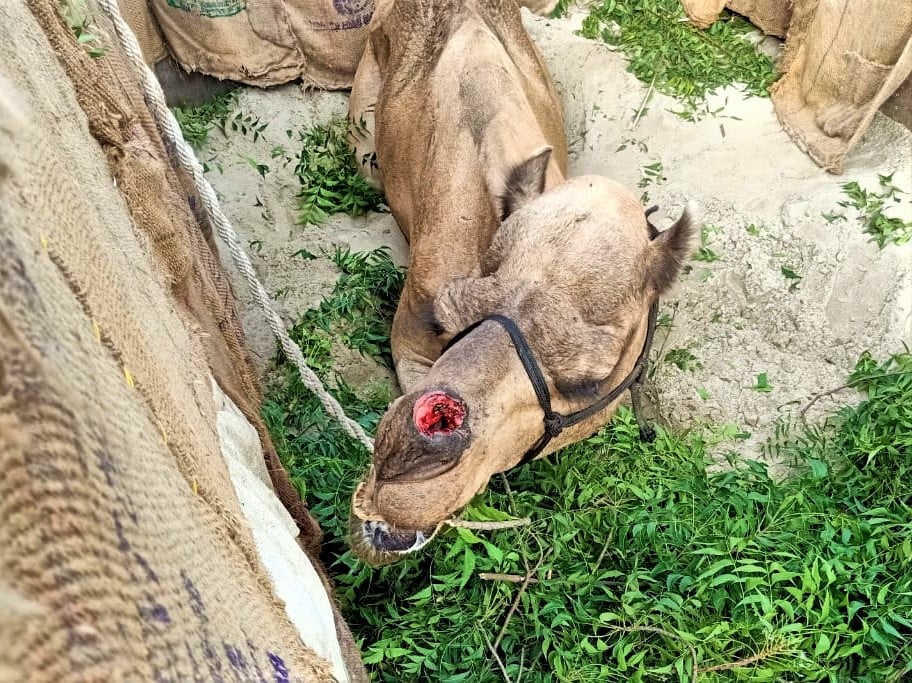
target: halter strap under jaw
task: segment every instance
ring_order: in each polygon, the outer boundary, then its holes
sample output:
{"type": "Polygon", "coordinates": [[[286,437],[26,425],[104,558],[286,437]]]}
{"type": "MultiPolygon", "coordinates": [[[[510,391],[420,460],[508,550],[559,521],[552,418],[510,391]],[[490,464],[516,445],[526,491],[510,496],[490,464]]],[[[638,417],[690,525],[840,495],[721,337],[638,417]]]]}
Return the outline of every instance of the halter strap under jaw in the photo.
{"type": "MultiPolygon", "coordinates": [[[[584,409],[566,415],[553,411],[550,392],[543,374],[523,333],[515,322],[507,316],[499,314],[488,315],[465,328],[452,338],[444,347],[442,353],[456,344],[486,321],[496,322],[507,332],[533,388],[543,413],[544,430],[542,435],[530,448],[516,466],[524,464],[539,456],[550,442],[567,428],[574,426],[603,410],[616,400],[627,390],[641,383],[645,375],[656,326],[659,301],[655,300],[648,313],[646,334],[643,347],[631,372],[608,394],[584,409]]],[[[644,211],[651,240],[660,232],[647,218],[658,209],[657,205],[644,211]]]]}
{"type": "Polygon", "coordinates": [[[507,332],[528,377],[544,414],[543,418],[544,430],[542,435],[524,455],[518,465],[524,464],[535,458],[545,449],[552,439],[560,435],[566,428],[574,426],[603,410],[620,397],[623,393],[641,380],[645,372],[656,326],[658,300],[650,308],[647,320],[647,329],[643,347],[631,372],[613,389],[606,395],[589,406],[578,411],[566,415],[553,411],[550,392],[543,374],[524,335],[515,322],[508,317],[500,314],[491,314],[474,323],[457,334],[445,347],[444,352],[487,321],[496,322],[507,332]]]}

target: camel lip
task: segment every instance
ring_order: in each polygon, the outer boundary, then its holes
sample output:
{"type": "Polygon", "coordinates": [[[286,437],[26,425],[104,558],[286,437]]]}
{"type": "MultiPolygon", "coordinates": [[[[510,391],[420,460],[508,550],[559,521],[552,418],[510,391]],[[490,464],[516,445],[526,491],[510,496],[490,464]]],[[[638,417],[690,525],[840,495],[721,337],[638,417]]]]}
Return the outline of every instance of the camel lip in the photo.
{"type": "Polygon", "coordinates": [[[361,522],[361,532],[366,542],[375,549],[382,552],[404,555],[419,550],[429,543],[436,534],[439,527],[432,527],[428,529],[408,530],[398,529],[384,521],[366,520],[361,522]]]}

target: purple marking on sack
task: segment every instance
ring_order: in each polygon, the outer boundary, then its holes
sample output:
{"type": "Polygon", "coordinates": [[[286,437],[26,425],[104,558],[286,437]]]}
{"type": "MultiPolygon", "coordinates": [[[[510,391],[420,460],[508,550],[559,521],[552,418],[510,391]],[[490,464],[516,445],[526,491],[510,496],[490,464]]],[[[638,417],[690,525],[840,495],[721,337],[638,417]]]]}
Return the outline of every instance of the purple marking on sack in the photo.
{"type": "Polygon", "coordinates": [[[222,663],[213,647],[206,636],[204,631],[202,639],[202,645],[203,653],[208,661],[208,668],[213,681],[216,683],[224,683],[224,680],[220,672],[222,667],[222,663]]]}
{"type": "Polygon", "coordinates": [[[162,605],[154,601],[151,595],[146,594],[147,599],[152,603],[148,606],[139,606],[139,611],[144,620],[151,622],[156,622],[170,624],[171,622],[170,616],[166,608],[162,605]]]}
{"type": "Polygon", "coordinates": [[[197,199],[195,195],[190,195],[188,198],[188,203],[191,210],[194,211],[196,210],[197,199]]]}
{"type": "Polygon", "coordinates": [[[147,578],[154,583],[160,583],[157,575],[144,557],[137,552],[134,552],[134,558],[146,574],[147,578]]]}
{"type": "Polygon", "coordinates": [[[115,471],[114,463],[110,454],[106,451],[96,450],[95,454],[98,460],[99,467],[105,475],[107,485],[113,488],[114,484],[113,475],[115,471]]]}
{"type": "Polygon", "coordinates": [[[332,22],[307,20],[307,24],[308,28],[314,31],[334,31],[349,30],[367,26],[370,22],[372,15],[372,11],[342,22],[332,22]]]}
{"type": "Polygon", "coordinates": [[[235,668],[246,672],[247,668],[246,660],[241,652],[236,648],[223,642],[223,646],[229,662],[235,668]]]}
{"type": "Polygon", "coordinates": [[[267,656],[273,668],[273,676],[275,683],[290,683],[289,672],[282,658],[271,652],[267,652],[267,656]]]}
{"type": "Polygon", "coordinates": [[[372,13],[375,5],[374,0],[333,0],[333,6],[340,15],[347,16],[351,16],[362,13],[368,10],[372,13]]]}
{"type": "Polygon", "coordinates": [[[204,604],[201,595],[185,571],[181,570],[180,574],[184,584],[184,587],[187,592],[190,599],[190,605],[194,614],[201,620],[208,621],[204,611],[204,604]]]}
{"type": "Polygon", "coordinates": [[[256,672],[259,683],[266,683],[263,672],[258,661],[257,652],[258,651],[255,645],[249,637],[246,640],[246,644],[250,655],[253,666],[256,672]]]}
{"type": "Polygon", "coordinates": [[[180,573],[186,591],[188,595],[191,608],[194,614],[200,620],[199,635],[202,648],[211,679],[216,683],[224,683],[224,679],[220,673],[224,664],[210,641],[211,634],[208,626],[209,620],[201,594],[192,581],[186,571],[182,569],[180,573]]]}
{"type": "Polygon", "coordinates": [[[113,511],[112,514],[114,522],[115,532],[118,539],[118,550],[125,554],[130,550],[130,544],[125,535],[122,523],[120,519],[120,515],[117,511],[113,511]]]}

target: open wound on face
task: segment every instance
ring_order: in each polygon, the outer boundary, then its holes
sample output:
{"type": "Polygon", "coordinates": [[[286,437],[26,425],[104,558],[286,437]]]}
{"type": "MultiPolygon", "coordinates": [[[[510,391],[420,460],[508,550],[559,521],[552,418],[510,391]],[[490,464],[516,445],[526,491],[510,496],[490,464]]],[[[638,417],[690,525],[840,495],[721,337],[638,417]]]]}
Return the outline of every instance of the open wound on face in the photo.
{"type": "Polygon", "coordinates": [[[416,402],[413,409],[413,420],[416,427],[421,434],[428,437],[450,434],[462,425],[466,414],[465,404],[460,400],[441,391],[434,391],[421,396],[416,402]]]}

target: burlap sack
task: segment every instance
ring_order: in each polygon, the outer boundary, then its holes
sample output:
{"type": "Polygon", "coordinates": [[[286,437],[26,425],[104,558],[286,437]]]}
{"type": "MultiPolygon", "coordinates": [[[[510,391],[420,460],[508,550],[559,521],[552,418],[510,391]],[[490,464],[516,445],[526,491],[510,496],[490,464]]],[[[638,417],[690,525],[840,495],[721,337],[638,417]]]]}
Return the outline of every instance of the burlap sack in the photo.
{"type": "Polygon", "coordinates": [[[120,12],[137,37],[146,64],[152,67],[167,56],[167,51],[158,24],[152,15],[148,0],[119,0],[120,12]]]}
{"type": "Polygon", "coordinates": [[[766,34],[785,38],[791,18],[793,0],[731,0],[726,4],[730,10],[746,17],[766,34]]]}
{"type": "Polygon", "coordinates": [[[274,85],[301,78],[305,84],[326,89],[349,88],[366,40],[366,28],[374,8],[374,0],[151,0],[155,14],[172,54],[184,69],[258,86],[274,85]]]}
{"type": "MultiPolygon", "coordinates": [[[[306,85],[324,89],[349,89],[367,40],[367,29],[377,0],[146,0],[152,4],[153,10],[172,55],[185,70],[257,86],[276,85],[301,78],[306,85]]],[[[519,4],[539,14],[548,14],[557,5],[556,0],[519,0],[519,4]]],[[[130,21],[142,21],[142,16],[131,12],[130,21]]],[[[138,24],[133,31],[145,32],[145,28],[138,24]]],[[[128,0],[136,4],[144,0],[128,0]]]]}
{"type": "Polygon", "coordinates": [[[699,28],[704,29],[708,27],[716,21],[719,15],[726,5],[726,0],[681,0],[681,3],[690,22],[699,28]]]}
{"type": "Polygon", "coordinates": [[[736,13],[746,17],[756,26],[767,34],[785,38],[791,16],[793,0],[682,0],[682,4],[691,22],[700,28],[706,28],[717,20],[721,11],[726,7],[736,13]]]}
{"type": "Polygon", "coordinates": [[[795,4],[785,50],[778,69],[784,74],[772,89],[772,100],[780,122],[795,141],[817,163],[830,172],[841,173],[845,156],[860,140],[879,108],[912,72],[912,2],[890,0],[798,0],[795,4]]]}
{"type": "Polygon", "coordinates": [[[91,60],[57,15],[56,0],[32,0],[30,14],[21,0],[0,3],[0,251],[0,644],[0,675],[12,681],[127,680],[330,680],[328,665],[302,643],[264,573],[219,450],[209,378],[211,369],[251,409],[256,391],[255,378],[247,376],[231,298],[198,229],[185,231],[194,199],[174,176],[108,27],[98,22],[105,56],[91,60]]]}
{"type": "Polygon", "coordinates": [[[90,130],[104,149],[112,171],[124,195],[137,226],[147,234],[171,290],[199,331],[206,357],[216,379],[259,432],[275,490],[300,527],[303,541],[312,549],[318,548],[322,534],[302,503],[277,457],[259,413],[260,384],[247,352],[232,293],[214,254],[211,231],[198,228],[201,218],[192,211],[199,206],[192,183],[170,164],[135,77],[115,45],[113,30],[96,10],[93,31],[103,34],[106,48],[104,59],[91,59],[75,41],[51,1],[35,0],[29,4],[70,76],[77,99],[88,117],[90,130]]]}

